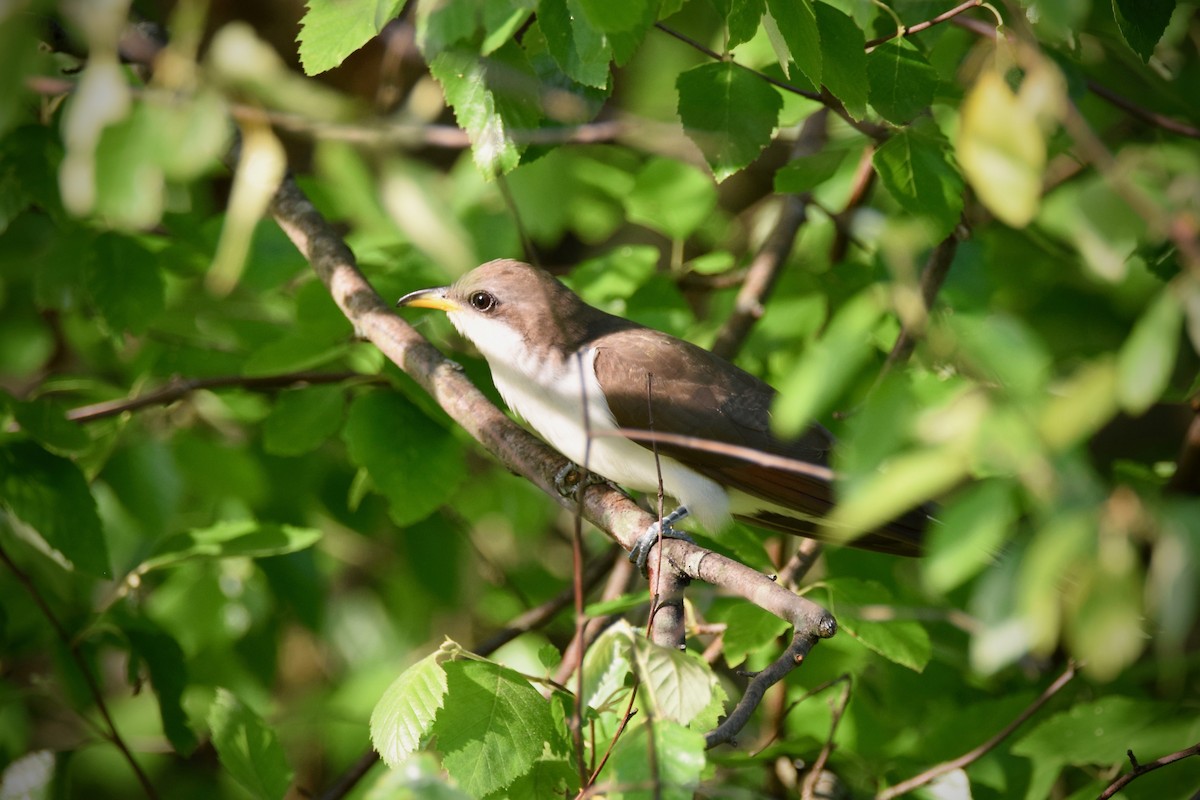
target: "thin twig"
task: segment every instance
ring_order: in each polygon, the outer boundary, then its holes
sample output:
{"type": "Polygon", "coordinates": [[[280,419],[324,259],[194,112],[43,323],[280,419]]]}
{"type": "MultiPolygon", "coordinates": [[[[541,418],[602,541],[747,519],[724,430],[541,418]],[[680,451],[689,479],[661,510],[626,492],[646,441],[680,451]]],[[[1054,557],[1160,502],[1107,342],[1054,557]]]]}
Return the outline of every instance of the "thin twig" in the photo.
{"type": "Polygon", "coordinates": [[[1034,701],[1013,720],[992,737],[977,747],[956,758],[937,765],[907,780],[879,792],[876,796],[876,800],[891,800],[930,783],[935,779],[971,764],[992,750],[1027,720],[1036,713],[1056,694],[1074,678],[1077,672],[1077,665],[1072,661],[1063,673],[1034,701]]]}
{"type": "Polygon", "coordinates": [[[869,51],[882,44],[893,39],[906,37],[923,31],[936,25],[947,21],[970,9],[982,6],[985,0],[968,0],[959,5],[931,19],[916,23],[910,26],[905,26],[886,36],[880,37],[866,42],[866,49],[869,51]]]}
{"type": "Polygon", "coordinates": [[[4,548],[0,545],[0,559],[11,572],[32,599],[53,630],[60,643],[67,651],[86,684],[89,693],[107,728],[107,737],[118,749],[134,773],[146,796],[152,800],[157,800],[158,794],[147,775],[143,770],[117,728],[108,708],[102,689],[75,642],[51,608],[34,582],[11,558],[4,548]]]}
{"type": "Polygon", "coordinates": [[[853,684],[849,675],[844,675],[843,688],[839,702],[832,708],[829,733],[816,759],[806,775],[801,787],[801,800],[813,800],[817,783],[834,748],[834,740],[838,726],[848,706],[853,684]]]}
{"type": "Polygon", "coordinates": [[[1138,763],[1132,752],[1128,753],[1133,768],[1132,772],[1123,775],[1108,786],[1099,796],[1097,800],[1108,800],[1134,780],[1145,774],[1189,757],[1200,755],[1200,742],[1189,747],[1147,763],[1138,763]]]}
{"type": "Polygon", "coordinates": [[[880,380],[893,369],[907,360],[915,347],[919,328],[923,328],[956,255],[962,235],[957,228],[932,250],[920,277],[920,288],[922,304],[921,314],[918,319],[904,324],[876,380],[880,380]]]}
{"type": "Polygon", "coordinates": [[[353,379],[378,380],[374,377],[355,372],[298,372],[267,376],[225,376],[196,379],[173,378],[165,385],[155,390],[135,396],[81,406],[67,411],[66,418],[76,422],[90,422],[155,405],[169,405],[196,391],[229,388],[238,388],[256,391],[272,391],[298,385],[311,385],[337,383],[353,379]]]}

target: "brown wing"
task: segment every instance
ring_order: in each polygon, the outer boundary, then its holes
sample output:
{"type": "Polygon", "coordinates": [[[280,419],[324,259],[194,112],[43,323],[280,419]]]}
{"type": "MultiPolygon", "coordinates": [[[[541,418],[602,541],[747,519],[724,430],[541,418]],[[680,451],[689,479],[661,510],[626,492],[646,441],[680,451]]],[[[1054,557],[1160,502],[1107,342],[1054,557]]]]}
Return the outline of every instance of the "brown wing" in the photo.
{"type": "MultiPolygon", "coordinates": [[[[784,441],[770,432],[770,407],[776,393],[770,385],[703,349],[651,329],[631,327],[603,335],[593,342],[597,352],[595,371],[618,426],[686,435],[739,446],[826,467],[833,437],[822,426],[814,425],[795,440],[784,441]]],[[[814,516],[825,516],[835,503],[831,484],[821,477],[767,467],[729,456],[660,442],[659,451],[718,482],[764,500],[814,516]]],[[[854,540],[853,546],[906,555],[918,555],[926,514],[915,510],[878,531],[854,540]]],[[[819,534],[812,523],[778,514],[745,517],[748,522],[789,533],[811,537],[819,534]]]]}

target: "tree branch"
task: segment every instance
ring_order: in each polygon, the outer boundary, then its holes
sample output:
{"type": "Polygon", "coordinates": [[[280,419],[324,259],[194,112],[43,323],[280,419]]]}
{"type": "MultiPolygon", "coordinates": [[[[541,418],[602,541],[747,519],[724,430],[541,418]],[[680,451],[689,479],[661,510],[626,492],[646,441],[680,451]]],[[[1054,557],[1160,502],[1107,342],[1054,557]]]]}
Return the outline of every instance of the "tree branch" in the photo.
{"type": "Polygon", "coordinates": [[[151,800],[158,800],[157,791],[139,764],[117,728],[108,708],[102,689],[76,644],[30,577],[15,563],[4,549],[0,546],[0,559],[27,592],[49,624],[62,646],[66,649],[80,674],[94,703],[105,723],[108,738],[118,749],[134,773],[145,795],[151,800]]]}
{"type": "Polygon", "coordinates": [[[880,45],[893,39],[906,37],[921,32],[938,24],[948,21],[966,11],[983,5],[985,0],[969,0],[931,19],[916,23],[912,25],[899,28],[894,33],[865,42],[868,52],[880,45]]]}
{"type": "Polygon", "coordinates": [[[952,760],[941,763],[907,780],[879,792],[876,796],[876,800],[892,800],[923,786],[942,776],[963,768],[977,760],[992,750],[1027,720],[1036,713],[1076,675],[1077,665],[1072,661],[1063,673],[1043,691],[1041,695],[1013,720],[992,737],[977,747],[952,760]]]}
{"type": "MultiPolygon", "coordinates": [[[[962,236],[957,229],[936,246],[930,254],[920,278],[920,284],[923,312],[918,325],[922,328],[927,322],[929,314],[956,254],[962,236]]],[[[892,369],[907,360],[915,347],[918,332],[911,323],[905,323],[880,373],[880,379],[892,369]]]]}
{"type": "Polygon", "coordinates": [[[1133,767],[1132,772],[1125,774],[1110,784],[1098,798],[1098,800],[1108,800],[1134,780],[1149,772],[1153,771],[1186,758],[1200,755],[1200,742],[1189,747],[1144,764],[1139,764],[1136,760],[1132,751],[1128,751],[1128,755],[1133,767]]]}

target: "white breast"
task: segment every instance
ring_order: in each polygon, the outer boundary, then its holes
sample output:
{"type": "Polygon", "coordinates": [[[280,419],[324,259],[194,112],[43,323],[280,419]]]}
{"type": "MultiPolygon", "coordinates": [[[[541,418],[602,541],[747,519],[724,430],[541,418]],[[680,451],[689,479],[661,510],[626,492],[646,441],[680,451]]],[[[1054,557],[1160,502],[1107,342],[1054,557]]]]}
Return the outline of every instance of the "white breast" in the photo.
{"type": "Polygon", "coordinates": [[[524,341],[509,327],[469,313],[450,313],[451,322],[478,347],[490,364],[494,384],[507,404],[560,453],[593,472],[638,492],[657,493],[659,468],[665,493],[686,507],[699,524],[713,532],[730,523],[728,495],[722,486],[670,458],[660,457],[657,468],[651,451],[621,436],[595,435],[618,428],[594,372],[596,352],[589,348],[575,358],[540,359],[524,346],[524,341]]]}

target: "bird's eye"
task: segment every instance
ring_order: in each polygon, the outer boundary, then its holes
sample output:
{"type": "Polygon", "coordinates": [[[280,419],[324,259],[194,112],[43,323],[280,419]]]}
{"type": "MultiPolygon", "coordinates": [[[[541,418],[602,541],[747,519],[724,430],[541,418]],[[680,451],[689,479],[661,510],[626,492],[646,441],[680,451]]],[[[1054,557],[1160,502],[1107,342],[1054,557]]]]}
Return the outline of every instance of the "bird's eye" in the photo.
{"type": "Polygon", "coordinates": [[[478,291],[471,294],[469,298],[470,305],[475,309],[482,312],[488,312],[492,310],[496,307],[497,303],[495,296],[488,292],[484,291],[478,291]]]}

